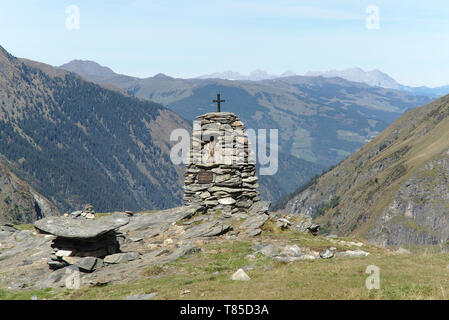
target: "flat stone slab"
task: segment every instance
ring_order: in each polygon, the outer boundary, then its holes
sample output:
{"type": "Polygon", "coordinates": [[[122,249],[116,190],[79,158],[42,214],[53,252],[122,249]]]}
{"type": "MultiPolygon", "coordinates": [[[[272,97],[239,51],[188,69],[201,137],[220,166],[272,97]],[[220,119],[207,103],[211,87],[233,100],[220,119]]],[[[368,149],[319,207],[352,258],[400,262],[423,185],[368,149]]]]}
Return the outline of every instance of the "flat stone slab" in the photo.
{"type": "Polygon", "coordinates": [[[135,215],[131,218],[130,223],[123,227],[120,231],[137,231],[144,230],[148,228],[159,228],[164,226],[168,226],[172,223],[184,219],[188,218],[192,216],[197,212],[203,208],[197,205],[193,205],[191,206],[182,206],[174,208],[163,210],[153,213],[149,214],[135,215]]]}
{"type": "Polygon", "coordinates": [[[241,230],[248,229],[257,229],[264,225],[265,223],[269,218],[270,217],[266,214],[259,214],[261,215],[252,216],[247,219],[240,227],[241,230]]]}
{"type": "Polygon", "coordinates": [[[257,201],[259,202],[255,202],[250,208],[248,212],[248,214],[252,215],[267,214],[271,203],[270,201],[257,201]]]}
{"type": "Polygon", "coordinates": [[[139,253],[135,252],[129,252],[125,253],[118,253],[106,256],[104,259],[104,262],[107,263],[112,264],[123,263],[139,259],[140,256],[139,253]]]}
{"type": "Polygon", "coordinates": [[[346,251],[342,252],[338,252],[334,255],[336,256],[343,257],[355,257],[355,258],[368,256],[371,253],[366,252],[362,250],[348,250],[346,251]]]}
{"type": "Polygon", "coordinates": [[[41,231],[60,237],[74,239],[81,239],[94,238],[116,229],[129,223],[129,217],[123,214],[114,214],[110,216],[106,216],[96,219],[76,219],[62,216],[58,217],[49,217],[39,220],[34,223],[35,228],[41,231]]]}
{"type": "Polygon", "coordinates": [[[203,238],[211,237],[220,235],[229,231],[232,227],[232,225],[228,223],[224,223],[219,221],[210,221],[212,222],[207,222],[197,225],[186,231],[186,232],[182,237],[182,239],[203,238]]]}

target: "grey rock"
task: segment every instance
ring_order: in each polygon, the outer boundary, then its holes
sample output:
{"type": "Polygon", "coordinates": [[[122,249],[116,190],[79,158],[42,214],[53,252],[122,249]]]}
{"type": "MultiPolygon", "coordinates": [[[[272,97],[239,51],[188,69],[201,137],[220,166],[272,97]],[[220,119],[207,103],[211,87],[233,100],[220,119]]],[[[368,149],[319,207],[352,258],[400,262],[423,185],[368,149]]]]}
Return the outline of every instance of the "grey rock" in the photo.
{"type": "Polygon", "coordinates": [[[12,233],[8,231],[0,231],[0,241],[6,240],[8,238],[12,235],[12,233]]]}
{"type": "Polygon", "coordinates": [[[254,176],[253,176],[246,178],[242,179],[242,182],[249,183],[249,184],[256,183],[258,180],[258,178],[254,176]]]}
{"type": "Polygon", "coordinates": [[[135,260],[140,258],[140,257],[139,253],[135,252],[127,252],[125,253],[118,253],[106,256],[104,259],[104,263],[110,264],[114,264],[123,263],[135,260]]]}
{"type": "Polygon", "coordinates": [[[254,237],[260,235],[262,232],[263,231],[259,228],[255,229],[250,229],[246,231],[244,235],[248,237],[254,237]]]}
{"type": "Polygon", "coordinates": [[[80,210],[77,211],[75,211],[71,213],[72,218],[73,217],[77,217],[82,216],[80,215],[84,212],[80,210]]]}
{"type": "Polygon", "coordinates": [[[57,252],[55,254],[56,257],[67,257],[71,255],[72,253],[72,251],[70,250],[57,250],[57,252]]]}
{"type": "Polygon", "coordinates": [[[225,174],[223,175],[217,175],[215,179],[215,183],[220,183],[227,180],[231,179],[231,175],[229,174],[225,174]]]}
{"type": "Polygon", "coordinates": [[[320,253],[320,257],[324,259],[329,259],[333,257],[334,255],[334,251],[329,249],[327,249],[321,252],[320,253]]]}
{"type": "Polygon", "coordinates": [[[158,249],[150,252],[143,255],[142,254],[142,258],[146,259],[151,260],[158,257],[163,255],[169,253],[170,251],[164,248],[160,249],[158,249]]]}
{"type": "Polygon", "coordinates": [[[411,251],[407,249],[401,247],[397,249],[396,252],[396,253],[401,254],[411,254],[411,251]]]}
{"type": "Polygon", "coordinates": [[[292,227],[293,230],[302,233],[308,233],[309,231],[308,227],[309,229],[313,225],[311,217],[305,216],[301,216],[299,217],[303,219],[298,219],[299,221],[295,224],[292,227]]]}
{"type": "Polygon", "coordinates": [[[236,200],[230,197],[227,198],[219,199],[218,202],[223,205],[231,205],[236,203],[236,200]]]}
{"type": "Polygon", "coordinates": [[[304,260],[303,256],[297,256],[299,257],[291,256],[276,256],[272,258],[275,260],[284,263],[291,263],[291,262],[304,260]]]}
{"type": "Polygon", "coordinates": [[[5,225],[0,225],[0,231],[7,231],[12,233],[20,231],[21,230],[19,230],[12,225],[10,224],[3,224],[5,225]]]}
{"type": "Polygon", "coordinates": [[[260,214],[262,215],[253,216],[249,217],[244,223],[243,222],[239,229],[255,229],[259,228],[264,225],[267,220],[268,220],[269,216],[265,214],[260,214]]]}
{"type": "Polygon", "coordinates": [[[83,257],[79,259],[78,259],[74,266],[78,267],[81,271],[90,272],[94,271],[102,266],[102,260],[98,258],[94,257],[83,257]]]}
{"type": "Polygon", "coordinates": [[[207,237],[217,236],[227,232],[232,228],[231,224],[225,222],[219,221],[212,221],[206,222],[195,226],[188,230],[182,237],[184,239],[198,238],[207,237]]]}
{"type": "Polygon", "coordinates": [[[98,219],[92,219],[88,220],[80,219],[72,219],[68,217],[60,216],[62,217],[49,217],[36,221],[34,225],[38,230],[61,237],[66,238],[84,239],[89,238],[94,238],[125,225],[130,221],[128,216],[121,214],[115,214],[110,216],[105,216],[98,219]]]}
{"type": "Polygon", "coordinates": [[[257,257],[253,254],[249,254],[244,257],[248,260],[252,260],[251,261],[257,260],[257,257]]]}
{"type": "Polygon", "coordinates": [[[31,249],[37,248],[42,245],[49,242],[51,240],[44,238],[38,238],[30,237],[30,238],[18,243],[16,246],[10,249],[4,251],[0,253],[0,261],[8,259],[13,257],[18,254],[31,249]]]}
{"type": "Polygon", "coordinates": [[[278,255],[279,251],[279,249],[273,244],[266,244],[268,245],[264,245],[261,249],[260,248],[257,252],[262,254],[266,256],[272,257],[278,255]]]}
{"type": "Polygon", "coordinates": [[[253,202],[250,200],[241,200],[236,203],[236,206],[240,208],[250,208],[252,206],[253,202]]]}
{"type": "Polygon", "coordinates": [[[198,247],[193,245],[185,245],[180,247],[174,251],[169,255],[165,257],[161,257],[161,259],[157,262],[160,263],[166,263],[174,261],[186,255],[193,254],[202,250],[198,247]]]}
{"type": "Polygon", "coordinates": [[[268,212],[271,202],[267,201],[258,201],[254,203],[248,211],[248,214],[253,215],[265,214],[268,213],[268,212]]]}
{"type": "Polygon", "coordinates": [[[155,227],[168,226],[172,223],[180,220],[189,218],[197,213],[202,211],[203,207],[200,205],[192,205],[190,206],[182,206],[170,209],[164,210],[149,214],[145,214],[135,215],[131,218],[129,223],[123,227],[120,228],[121,231],[137,231],[146,229],[150,227],[154,228],[155,227]]]}
{"type": "Polygon", "coordinates": [[[231,177],[233,178],[227,179],[227,180],[215,183],[216,186],[233,187],[240,187],[238,186],[242,185],[242,181],[240,177],[231,177]]]}
{"type": "Polygon", "coordinates": [[[281,254],[282,256],[299,257],[302,255],[302,252],[300,248],[296,245],[291,245],[293,246],[287,246],[282,250],[281,254]]]}
{"type": "Polygon", "coordinates": [[[65,285],[65,275],[72,272],[72,270],[68,269],[70,267],[65,267],[65,268],[54,271],[49,274],[45,277],[35,283],[33,287],[37,289],[43,289],[50,288],[61,287],[65,285]]]}
{"type": "Polygon", "coordinates": [[[155,292],[152,292],[154,293],[146,294],[139,294],[128,296],[124,299],[127,300],[149,300],[154,299],[157,295],[159,293],[155,292]]]}
{"type": "Polygon", "coordinates": [[[288,220],[284,218],[281,218],[277,219],[276,223],[276,227],[283,229],[287,229],[291,224],[292,223],[288,220]]]}
{"type": "Polygon", "coordinates": [[[209,187],[207,190],[212,193],[219,192],[236,193],[240,193],[244,191],[244,189],[238,188],[230,188],[226,187],[212,186],[213,187],[209,187]]]}
{"type": "Polygon", "coordinates": [[[207,200],[203,202],[206,206],[216,206],[220,203],[218,201],[214,200],[207,200]]]}
{"type": "Polygon", "coordinates": [[[336,256],[343,257],[356,257],[354,258],[360,257],[364,257],[369,255],[371,253],[366,252],[362,250],[349,250],[342,252],[338,252],[334,255],[336,256]]]}
{"type": "Polygon", "coordinates": [[[63,268],[69,265],[69,264],[63,261],[60,261],[49,259],[48,258],[47,263],[50,269],[54,270],[63,268]]]}
{"type": "Polygon", "coordinates": [[[31,231],[27,230],[21,230],[23,231],[16,232],[14,235],[15,240],[18,241],[22,241],[31,237],[31,231]]]}
{"type": "Polygon", "coordinates": [[[238,281],[249,281],[250,279],[250,278],[245,272],[243,269],[239,269],[231,276],[231,280],[238,281]]]}

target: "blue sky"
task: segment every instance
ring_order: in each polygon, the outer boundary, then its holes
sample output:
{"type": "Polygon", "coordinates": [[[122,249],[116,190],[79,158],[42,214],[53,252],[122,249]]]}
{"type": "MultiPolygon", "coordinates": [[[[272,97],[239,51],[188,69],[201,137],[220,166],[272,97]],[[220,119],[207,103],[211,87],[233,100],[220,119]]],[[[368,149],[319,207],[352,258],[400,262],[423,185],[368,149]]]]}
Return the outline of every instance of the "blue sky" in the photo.
{"type": "Polygon", "coordinates": [[[0,15],[0,45],[16,56],[23,57],[58,66],[73,59],[89,59],[110,67],[117,72],[146,78],[160,72],[176,77],[192,77],[217,71],[232,70],[246,74],[256,69],[262,69],[278,75],[288,69],[300,74],[311,71],[360,67],[366,70],[378,69],[387,73],[402,84],[436,86],[449,84],[449,1],[411,1],[393,0],[387,1],[325,0],[305,1],[193,0],[187,1],[165,0],[148,1],[88,0],[1,0],[0,15]],[[66,29],[66,8],[70,5],[76,5],[80,12],[80,29],[72,30],[66,29]],[[369,15],[366,10],[370,4],[379,7],[379,29],[366,29],[366,20],[369,15]]]}

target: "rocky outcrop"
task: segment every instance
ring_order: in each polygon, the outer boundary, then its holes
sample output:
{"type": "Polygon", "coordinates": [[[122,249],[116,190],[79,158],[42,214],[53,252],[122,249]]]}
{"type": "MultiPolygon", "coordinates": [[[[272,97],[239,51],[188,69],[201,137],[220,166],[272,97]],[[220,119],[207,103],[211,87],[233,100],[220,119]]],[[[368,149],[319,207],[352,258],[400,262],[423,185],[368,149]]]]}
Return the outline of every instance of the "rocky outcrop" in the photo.
{"type": "Polygon", "coordinates": [[[47,263],[51,269],[59,269],[71,265],[77,266],[81,270],[88,272],[92,271],[104,264],[101,259],[109,255],[113,255],[120,252],[120,243],[125,237],[121,234],[116,232],[117,229],[129,222],[129,217],[124,214],[116,214],[95,219],[90,217],[94,212],[92,207],[88,206],[85,209],[90,213],[82,212],[84,215],[78,212],[74,212],[69,216],[46,218],[35,222],[34,227],[43,233],[50,234],[56,237],[51,245],[52,251],[47,263]]]}
{"type": "Polygon", "coordinates": [[[449,221],[448,217],[449,197],[449,159],[448,154],[444,154],[439,157],[428,162],[401,184],[398,190],[392,199],[384,209],[373,227],[366,236],[374,243],[381,246],[398,246],[410,243],[423,244],[445,244],[449,238],[449,221]]]}
{"type": "MultiPolygon", "coordinates": [[[[246,233],[233,230],[233,224],[242,219],[253,218],[244,228],[256,226],[252,221],[258,216],[257,226],[261,228],[269,216],[264,213],[255,216],[243,215],[234,215],[229,218],[205,214],[202,206],[191,205],[148,213],[131,213],[121,212],[105,215],[94,214],[93,207],[87,205],[83,211],[76,211],[61,217],[49,217],[35,222],[35,227],[38,232],[24,231],[5,225],[0,228],[0,251],[6,240],[13,238],[21,241],[20,243],[14,242],[5,251],[0,253],[0,259],[8,262],[2,265],[6,267],[17,266],[25,256],[33,256],[28,263],[35,266],[26,277],[20,280],[23,285],[39,288],[50,286],[65,286],[65,275],[77,271],[84,285],[101,285],[111,282],[140,277],[138,270],[152,264],[162,265],[201,251],[201,245],[206,241],[237,236],[248,237],[246,233]],[[43,269],[42,261],[47,257],[47,270],[43,269]],[[87,216],[93,214],[93,219],[87,216]]],[[[260,206],[257,210],[263,210],[264,206],[260,206]]]]}
{"type": "Polygon", "coordinates": [[[90,219],[80,216],[76,218],[63,216],[46,218],[35,222],[34,226],[39,230],[45,233],[51,234],[66,239],[89,239],[96,238],[127,224],[129,221],[129,216],[122,214],[114,214],[109,216],[105,216],[97,219],[90,219]]]}
{"type": "Polygon", "coordinates": [[[50,216],[56,216],[60,214],[57,208],[47,199],[36,191],[29,185],[17,177],[2,161],[6,161],[0,154],[0,223],[12,223],[16,224],[31,223],[38,219],[50,216]]]}
{"type": "Polygon", "coordinates": [[[427,245],[446,245],[449,238],[449,190],[448,186],[449,172],[449,96],[445,96],[428,105],[408,112],[380,135],[346,160],[311,183],[308,187],[300,189],[286,204],[280,211],[306,215],[314,218],[322,227],[322,231],[347,236],[359,236],[379,246],[400,246],[412,244],[427,245]]]}

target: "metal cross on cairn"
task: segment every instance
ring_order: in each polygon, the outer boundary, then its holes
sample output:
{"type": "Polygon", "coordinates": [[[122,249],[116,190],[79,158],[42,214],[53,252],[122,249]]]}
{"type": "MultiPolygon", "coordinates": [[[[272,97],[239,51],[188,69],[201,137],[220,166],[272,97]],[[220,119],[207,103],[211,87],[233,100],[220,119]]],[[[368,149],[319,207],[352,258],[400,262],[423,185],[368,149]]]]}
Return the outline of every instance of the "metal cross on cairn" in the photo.
{"type": "Polygon", "coordinates": [[[221,102],[225,102],[225,100],[221,100],[220,98],[220,94],[217,94],[217,99],[214,99],[213,102],[216,103],[217,103],[217,112],[221,112],[221,108],[220,106],[221,102]]]}

